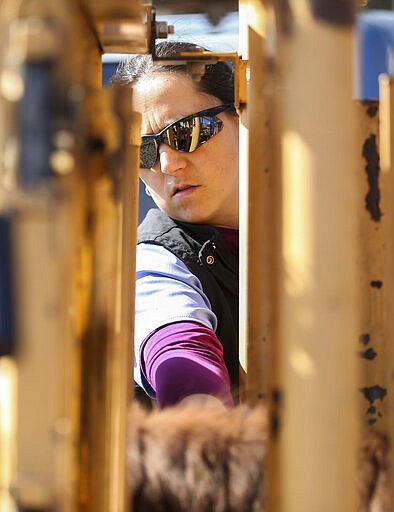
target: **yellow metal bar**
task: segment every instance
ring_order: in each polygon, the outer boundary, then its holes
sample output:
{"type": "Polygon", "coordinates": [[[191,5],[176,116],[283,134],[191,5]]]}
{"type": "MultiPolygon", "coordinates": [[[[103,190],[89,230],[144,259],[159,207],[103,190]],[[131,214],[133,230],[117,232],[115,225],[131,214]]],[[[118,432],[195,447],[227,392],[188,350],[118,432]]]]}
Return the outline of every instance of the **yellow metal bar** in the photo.
{"type": "Polygon", "coordinates": [[[280,208],[274,164],[275,160],[274,126],[275,116],[274,75],[269,72],[266,53],[267,11],[262,2],[246,0],[240,2],[240,53],[242,58],[247,61],[247,104],[240,111],[240,286],[240,352],[241,374],[241,396],[250,403],[255,405],[267,397],[269,383],[272,383],[272,363],[271,359],[273,339],[274,292],[275,274],[275,259],[277,247],[277,225],[280,208]]]}
{"type": "Polygon", "coordinates": [[[89,300],[86,311],[85,328],[82,332],[82,381],[80,468],[80,493],[81,509],[101,511],[124,510],[128,508],[128,492],[126,484],[126,411],[132,395],[132,344],[133,292],[138,201],[138,149],[135,139],[130,145],[130,130],[139,132],[139,117],[131,114],[131,89],[108,89],[91,98],[90,111],[94,117],[91,136],[102,140],[109,152],[100,152],[90,156],[86,170],[88,199],[86,204],[84,242],[88,248],[91,279],[89,286],[89,300]],[[110,172],[105,172],[111,155],[117,158],[121,165],[110,172]]]}
{"type": "Polygon", "coordinates": [[[15,391],[16,373],[15,362],[9,357],[3,356],[0,360],[0,451],[1,455],[0,460],[0,512],[9,512],[13,511],[14,503],[9,492],[9,485],[12,477],[15,454],[14,436],[16,419],[15,409],[16,399],[15,391]]]}
{"type": "Polygon", "coordinates": [[[258,0],[240,0],[239,7],[240,55],[246,66],[246,103],[240,105],[240,128],[239,139],[240,157],[240,307],[240,391],[242,400],[254,406],[263,403],[270,408],[272,429],[268,450],[264,481],[267,510],[279,512],[279,496],[280,474],[278,462],[277,442],[280,393],[277,370],[277,360],[278,352],[276,324],[278,308],[278,276],[280,257],[280,217],[281,211],[280,188],[279,145],[277,91],[277,71],[274,52],[276,33],[274,8],[271,3],[258,0]]]}
{"type": "Polygon", "coordinates": [[[75,506],[75,496],[70,496],[73,481],[76,477],[72,454],[75,437],[75,419],[67,395],[67,385],[73,386],[72,367],[70,358],[71,342],[67,325],[66,306],[69,299],[68,272],[67,226],[64,222],[65,203],[43,199],[17,213],[13,222],[13,246],[16,290],[17,348],[16,364],[17,374],[15,396],[16,400],[15,451],[14,471],[11,483],[12,493],[18,505],[45,510],[58,501],[65,503],[65,493],[69,506],[75,506]]]}
{"type": "Polygon", "coordinates": [[[106,53],[148,53],[150,46],[151,29],[150,18],[150,6],[143,7],[139,1],[117,0],[113,2],[106,0],[80,0],[81,5],[93,26],[102,50],[106,53]]]}
{"type": "Polygon", "coordinates": [[[80,365],[79,348],[74,337],[73,271],[75,244],[73,228],[73,209],[67,189],[60,186],[60,174],[75,174],[78,160],[74,145],[83,115],[67,119],[60,114],[71,113],[71,106],[80,105],[77,99],[88,85],[95,83],[100,87],[100,53],[95,39],[75,2],[2,2],[1,17],[3,43],[0,61],[3,76],[0,108],[4,121],[0,135],[1,152],[6,164],[0,177],[0,208],[11,224],[14,279],[16,350],[12,355],[13,369],[9,392],[14,399],[14,406],[11,412],[12,429],[9,434],[12,450],[5,484],[9,501],[12,494],[14,507],[73,511],[77,510],[78,497],[77,492],[78,464],[76,448],[79,444],[80,390],[80,365]],[[43,164],[54,171],[51,180],[44,173],[37,188],[31,188],[27,180],[34,157],[28,154],[21,135],[26,127],[21,124],[27,119],[20,103],[34,84],[25,78],[27,69],[38,70],[40,78],[52,89],[46,100],[52,102],[51,114],[43,113],[43,119],[37,118],[37,128],[48,121],[48,115],[57,116],[52,136],[53,152],[43,164]],[[19,166],[22,151],[25,155],[23,171],[19,166]]]}
{"type": "MultiPolygon", "coordinates": [[[[138,185],[139,149],[141,133],[141,118],[139,113],[133,113],[124,119],[124,136],[123,147],[128,149],[123,160],[121,191],[122,196],[120,217],[121,221],[121,246],[119,250],[120,261],[118,276],[118,287],[119,299],[117,333],[119,338],[118,347],[118,367],[121,372],[115,373],[112,386],[113,400],[116,404],[114,410],[110,413],[114,434],[111,443],[117,443],[117,449],[113,462],[112,474],[113,482],[120,489],[115,489],[110,504],[118,510],[130,511],[131,500],[126,464],[127,448],[126,415],[131,402],[134,390],[132,374],[134,363],[133,355],[134,323],[134,291],[136,260],[136,253],[138,214],[138,185]],[[119,382],[126,383],[123,387],[119,386],[119,382]]],[[[118,101],[117,110],[119,117],[126,117],[131,105],[131,93],[122,89],[121,101],[118,101]]]]}
{"type": "Polygon", "coordinates": [[[346,512],[356,509],[354,482],[357,429],[356,417],[357,389],[355,345],[358,335],[355,264],[357,257],[356,220],[356,157],[354,108],[352,102],[352,29],[319,22],[312,17],[308,1],[298,0],[290,3],[293,20],[292,34],[287,43],[282,107],[283,209],[283,268],[280,317],[281,371],[284,393],[283,432],[281,456],[283,511],[290,512],[310,510],[346,512]]]}
{"type": "MultiPolygon", "coordinates": [[[[101,91],[101,49],[86,9],[76,0],[42,1],[36,2],[2,2],[0,8],[0,24],[2,28],[0,110],[3,120],[0,130],[0,147],[3,165],[0,172],[0,213],[8,218],[11,226],[14,275],[15,315],[17,350],[0,363],[0,380],[7,379],[7,396],[0,396],[0,413],[6,412],[6,419],[0,421],[0,448],[6,447],[6,466],[0,463],[0,505],[58,512],[121,512],[130,508],[126,476],[126,411],[132,388],[132,345],[133,293],[138,194],[137,173],[140,123],[138,115],[132,115],[130,89],[101,91]],[[39,139],[48,150],[42,164],[45,171],[34,186],[27,179],[36,154],[28,155],[21,135],[26,128],[19,104],[33,85],[25,79],[27,69],[37,70],[50,91],[47,98],[41,98],[48,139],[39,139]],[[21,153],[26,157],[23,170],[19,165],[21,153]]],[[[37,127],[42,127],[39,111],[37,127]]]]}

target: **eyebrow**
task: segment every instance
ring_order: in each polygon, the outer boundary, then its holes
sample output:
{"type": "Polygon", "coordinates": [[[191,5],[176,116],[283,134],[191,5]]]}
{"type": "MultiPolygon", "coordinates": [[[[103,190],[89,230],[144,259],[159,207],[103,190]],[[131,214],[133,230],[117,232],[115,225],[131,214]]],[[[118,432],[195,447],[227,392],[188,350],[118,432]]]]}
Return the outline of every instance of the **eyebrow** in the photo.
{"type": "Polygon", "coordinates": [[[172,121],[168,121],[164,126],[158,129],[158,131],[150,133],[141,133],[142,136],[152,135],[156,135],[162,132],[164,129],[180,120],[184,119],[187,117],[189,117],[194,115],[198,112],[193,112],[193,113],[179,117],[177,117],[173,120],[172,121]]]}
{"type": "Polygon", "coordinates": [[[142,136],[156,136],[162,133],[165,129],[179,121],[192,117],[199,115],[208,115],[208,114],[216,116],[220,113],[224,112],[226,110],[233,109],[235,105],[231,104],[223,104],[212,107],[209,107],[205,109],[182,116],[177,118],[173,121],[167,124],[157,132],[149,134],[142,134],[142,136]],[[219,110],[213,114],[210,112],[217,110],[215,109],[219,110]]]}

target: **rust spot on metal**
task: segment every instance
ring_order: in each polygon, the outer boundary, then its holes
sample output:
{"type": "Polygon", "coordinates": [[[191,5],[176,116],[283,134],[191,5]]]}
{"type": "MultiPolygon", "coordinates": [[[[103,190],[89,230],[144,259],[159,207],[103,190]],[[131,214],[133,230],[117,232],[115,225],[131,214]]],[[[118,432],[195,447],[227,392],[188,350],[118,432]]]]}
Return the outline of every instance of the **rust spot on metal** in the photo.
{"type": "Polygon", "coordinates": [[[367,421],[368,424],[371,425],[375,424],[378,420],[378,418],[382,418],[383,417],[382,413],[380,413],[374,405],[372,405],[367,409],[366,413],[368,417],[368,415],[370,416],[367,421]]]}
{"type": "Polygon", "coordinates": [[[370,286],[374,288],[381,289],[383,284],[383,282],[379,280],[374,280],[370,282],[370,286]]]}
{"type": "Polygon", "coordinates": [[[365,351],[360,353],[360,355],[363,359],[372,360],[377,356],[377,352],[372,348],[370,348],[365,351]]]}
{"type": "Polygon", "coordinates": [[[387,393],[387,390],[378,385],[374,385],[376,386],[366,387],[361,389],[361,391],[364,395],[365,398],[369,401],[371,405],[377,400],[383,400],[387,393]]]}
{"type": "Polygon", "coordinates": [[[365,202],[366,208],[369,212],[372,220],[379,221],[382,215],[380,207],[380,192],[379,188],[380,160],[376,140],[376,134],[371,134],[365,141],[363,146],[362,153],[363,158],[366,160],[366,164],[365,171],[366,171],[369,188],[368,192],[365,198],[365,202]]]}
{"type": "Polygon", "coordinates": [[[370,334],[366,333],[362,334],[361,334],[359,338],[359,342],[364,345],[367,345],[370,341],[370,334]]]}
{"type": "Polygon", "coordinates": [[[378,111],[378,103],[376,102],[366,102],[366,115],[367,113],[368,117],[373,118],[377,115],[378,111]]]}
{"type": "Polygon", "coordinates": [[[336,25],[350,25],[353,23],[355,14],[355,4],[354,0],[310,0],[313,15],[317,18],[323,21],[336,25]]]}
{"type": "Polygon", "coordinates": [[[271,435],[276,438],[279,434],[281,426],[280,412],[280,408],[282,400],[282,393],[280,389],[274,388],[271,393],[272,410],[271,411],[270,423],[271,435]]]}

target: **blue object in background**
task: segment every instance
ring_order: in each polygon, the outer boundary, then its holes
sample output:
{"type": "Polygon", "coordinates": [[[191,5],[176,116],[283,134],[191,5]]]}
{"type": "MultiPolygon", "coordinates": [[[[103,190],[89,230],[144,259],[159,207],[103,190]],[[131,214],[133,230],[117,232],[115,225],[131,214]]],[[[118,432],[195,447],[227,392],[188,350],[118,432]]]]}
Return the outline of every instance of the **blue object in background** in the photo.
{"type": "Polygon", "coordinates": [[[112,59],[107,56],[106,55],[106,59],[103,58],[102,69],[102,84],[104,85],[108,84],[108,83],[110,79],[115,73],[119,63],[119,56],[113,57],[112,59]]]}
{"type": "Polygon", "coordinates": [[[51,138],[51,126],[53,114],[51,100],[52,78],[52,61],[35,61],[27,63],[24,67],[25,86],[19,110],[20,142],[20,179],[27,188],[40,184],[48,178],[52,173],[49,162],[52,149],[51,138]]]}
{"type": "Polygon", "coordinates": [[[357,47],[356,94],[357,99],[366,100],[379,100],[379,85],[378,78],[381,73],[391,74],[394,70],[390,68],[390,56],[394,50],[394,12],[386,10],[372,10],[364,12],[357,17],[357,47]]]}
{"type": "Polygon", "coordinates": [[[12,352],[14,347],[13,316],[12,283],[12,269],[11,265],[12,261],[11,248],[11,222],[9,218],[5,216],[0,216],[0,356],[8,355],[12,352]]]}

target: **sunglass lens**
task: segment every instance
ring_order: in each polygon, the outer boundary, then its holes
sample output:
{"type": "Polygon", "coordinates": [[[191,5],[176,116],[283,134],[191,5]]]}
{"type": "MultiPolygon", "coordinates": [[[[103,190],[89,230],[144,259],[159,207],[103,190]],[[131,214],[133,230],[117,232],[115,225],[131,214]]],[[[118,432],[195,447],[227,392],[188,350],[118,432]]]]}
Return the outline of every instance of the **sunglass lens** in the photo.
{"type": "Polygon", "coordinates": [[[206,115],[195,115],[187,117],[176,122],[154,138],[147,137],[146,139],[143,138],[140,150],[140,168],[150,168],[154,166],[158,157],[158,144],[157,137],[162,142],[168,145],[175,150],[183,152],[192,152],[222,130],[223,124],[222,120],[216,116],[206,115]]]}
{"type": "Polygon", "coordinates": [[[193,116],[179,121],[166,130],[165,134],[163,136],[163,141],[178,151],[188,152],[192,152],[221,130],[222,126],[222,122],[218,117],[204,116],[193,116]]]}
{"type": "Polygon", "coordinates": [[[164,142],[174,149],[184,152],[188,152],[192,151],[193,132],[195,129],[193,125],[193,118],[186,118],[186,119],[179,121],[166,130],[163,136],[163,142],[164,142]]]}
{"type": "Polygon", "coordinates": [[[156,162],[158,156],[157,147],[157,142],[153,139],[142,141],[140,148],[140,168],[151,168],[156,162]]]}
{"type": "Polygon", "coordinates": [[[199,117],[200,123],[200,136],[199,134],[200,144],[201,144],[207,141],[212,137],[221,131],[222,127],[223,127],[223,123],[221,119],[217,117],[205,116],[199,117]]]}

